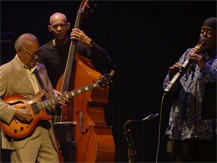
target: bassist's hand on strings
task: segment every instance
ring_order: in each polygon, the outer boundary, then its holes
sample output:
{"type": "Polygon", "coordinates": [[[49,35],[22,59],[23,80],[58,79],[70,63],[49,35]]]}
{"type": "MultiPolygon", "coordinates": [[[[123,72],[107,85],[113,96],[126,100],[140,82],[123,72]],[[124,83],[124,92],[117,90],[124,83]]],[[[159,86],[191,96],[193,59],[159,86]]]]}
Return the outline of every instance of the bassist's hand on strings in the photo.
{"type": "MultiPolygon", "coordinates": [[[[65,98],[61,99],[60,99],[58,104],[59,104],[62,109],[65,105],[66,107],[66,105],[69,101],[69,99],[65,98]]],[[[55,96],[56,97],[60,95],[62,95],[62,93],[54,89],[53,89],[55,96]]],[[[64,94],[68,92],[66,91],[65,91],[64,94]]]]}
{"type": "Polygon", "coordinates": [[[73,28],[75,29],[72,29],[71,35],[70,33],[71,39],[73,39],[79,41],[81,43],[86,45],[90,48],[93,46],[91,42],[92,40],[81,30],[77,28],[73,28]]]}
{"type": "Polygon", "coordinates": [[[21,109],[23,108],[19,109],[16,109],[14,116],[18,119],[23,122],[28,123],[32,121],[33,117],[31,110],[26,108],[27,109],[21,109]]]}

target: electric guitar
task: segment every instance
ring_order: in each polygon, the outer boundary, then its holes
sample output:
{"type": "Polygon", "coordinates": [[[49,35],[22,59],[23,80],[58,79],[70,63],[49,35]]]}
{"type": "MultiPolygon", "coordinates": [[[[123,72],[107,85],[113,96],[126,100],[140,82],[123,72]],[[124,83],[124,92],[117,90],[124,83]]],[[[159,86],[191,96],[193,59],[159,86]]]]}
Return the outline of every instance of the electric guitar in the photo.
{"type": "Polygon", "coordinates": [[[33,119],[30,123],[26,123],[19,121],[15,116],[12,120],[10,124],[4,123],[6,122],[1,121],[1,128],[6,135],[13,138],[23,138],[29,135],[34,129],[39,121],[44,120],[50,120],[54,117],[53,116],[47,113],[45,109],[53,105],[55,105],[59,103],[59,99],[63,99],[64,97],[68,99],[69,99],[93,89],[100,87],[104,87],[112,83],[113,79],[114,71],[112,70],[109,75],[105,75],[102,77],[96,82],[69,92],[65,94],[63,94],[57,97],[43,101],[42,100],[43,95],[47,92],[44,90],[39,91],[34,97],[30,98],[25,97],[21,95],[16,95],[18,94],[11,95],[4,98],[3,99],[4,102],[18,109],[25,109],[27,108],[31,110],[33,115],[33,119]]]}

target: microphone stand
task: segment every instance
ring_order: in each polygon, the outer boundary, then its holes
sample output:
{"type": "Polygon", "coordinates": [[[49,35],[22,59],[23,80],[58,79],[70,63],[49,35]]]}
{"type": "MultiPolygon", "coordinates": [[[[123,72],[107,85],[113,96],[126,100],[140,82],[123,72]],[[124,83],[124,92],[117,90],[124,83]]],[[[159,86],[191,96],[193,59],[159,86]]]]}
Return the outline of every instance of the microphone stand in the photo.
{"type": "Polygon", "coordinates": [[[134,163],[136,161],[135,154],[136,156],[136,151],[134,145],[130,132],[129,125],[133,123],[138,122],[147,121],[156,117],[157,115],[158,117],[158,113],[154,114],[151,114],[145,118],[144,118],[141,120],[136,120],[134,119],[126,121],[124,125],[124,132],[123,132],[125,136],[127,144],[128,144],[128,162],[130,163],[134,163]],[[128,125],[128,129],[127,127],[128,125]]]}

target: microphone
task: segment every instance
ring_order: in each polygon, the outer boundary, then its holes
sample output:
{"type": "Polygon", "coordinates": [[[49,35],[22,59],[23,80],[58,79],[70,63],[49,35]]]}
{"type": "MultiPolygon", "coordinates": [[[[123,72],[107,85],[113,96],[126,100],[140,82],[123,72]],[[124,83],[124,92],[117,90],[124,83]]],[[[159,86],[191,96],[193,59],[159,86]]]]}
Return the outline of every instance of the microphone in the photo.
{"type": "Polygon", "coordinates": [[[148,117],[141,119],[143,120],[139,120],[133,119],[128,121],[128,123],[133,123],[138,122],[147,121],[156,117],[160,114],[157,113],[155,114],[151,114],[147,116],[148,117]]]}
{"type": "Polygon", "coordinates": [[[142,119],[141,121],[151,120],[152,119],[158,116],[160,114],[157,113],[155,114],[151,114],[147,116],[147,117],[142,119]]]}
{"type": "MultiPolygon", "coordinates": [[[[183,64],[179,69],[178,73],[174,76],[170,82],[164,90],[165,93],[169,92],[171,89],[182,76],[185,72],[188,67],[193,65],[194,64],[193,60],[192,60],[188,58],[187,58],[183,64]]],[[[205,46],[205,41],[203,41],[201,42],[195,46],[191,54],[198,53],[202,51],[204,44],[205,46]]]]}
{"type": "Polygon", "coordinates": [[[160,114],[157,113],[155,114],[151,114],[145,118],[144,118],[141,120],[132,119],[125,122],[124,126],[124,130],[127,132],[126,126],[127,127],[129,127],[130,124],[140,122],[147,121],[154,118],[160,114]]]}

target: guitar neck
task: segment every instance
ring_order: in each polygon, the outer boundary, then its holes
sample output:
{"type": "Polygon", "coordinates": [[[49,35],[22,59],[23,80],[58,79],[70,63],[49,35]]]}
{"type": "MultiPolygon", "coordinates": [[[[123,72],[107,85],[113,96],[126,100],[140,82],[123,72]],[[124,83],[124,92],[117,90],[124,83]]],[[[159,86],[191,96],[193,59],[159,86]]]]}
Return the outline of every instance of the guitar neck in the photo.
{"type": "Polygon", "coordinates": [[[65,98],[70,99],[78,95],[86,92],[95,88],[99,87],[98,83],[99,81],[96,82],[83,87],[77,89],[69,92],[65,94],[63,94],[57,97],[43,101],[37,104],[38,109],[39,111],[51,106],[54,105],[58,104],[60,99],[61,99],[65,98]]]}

